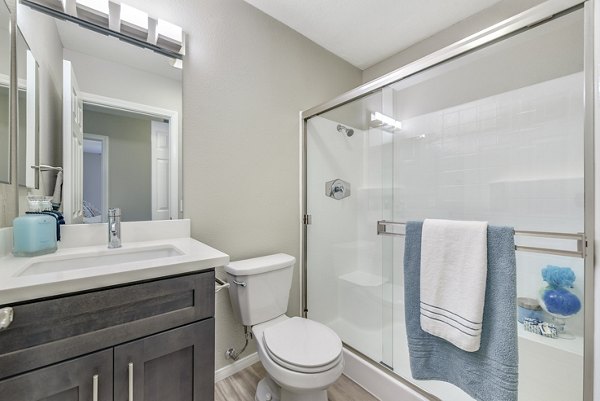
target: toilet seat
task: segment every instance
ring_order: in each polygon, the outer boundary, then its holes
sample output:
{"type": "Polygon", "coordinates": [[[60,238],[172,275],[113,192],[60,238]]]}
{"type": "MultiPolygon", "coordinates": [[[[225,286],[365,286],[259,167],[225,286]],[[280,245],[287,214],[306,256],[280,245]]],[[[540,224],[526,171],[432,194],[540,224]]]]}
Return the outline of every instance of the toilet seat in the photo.
{"type": "Polygon", "coordinates": [[[323,324],[308,319],[293,317],[269,327],[264,330],[262,340],[269,357],[280,366],[293,371],[303,373],[320,373],[331,369],[339,364],[342,359],[342,345],[341,341],[335,332],[323,324]]]}

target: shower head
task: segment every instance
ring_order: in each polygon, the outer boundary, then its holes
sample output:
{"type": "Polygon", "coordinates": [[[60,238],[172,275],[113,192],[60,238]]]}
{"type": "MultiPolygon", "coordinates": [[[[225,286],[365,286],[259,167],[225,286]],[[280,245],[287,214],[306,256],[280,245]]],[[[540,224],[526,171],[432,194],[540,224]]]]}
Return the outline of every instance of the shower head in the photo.
{"type": "Polygon", "coordinates": [[[344,134],[348,137],[350,137],[354,134],[354,130],[350,128],[348,128],[342,125],[338,125],[337,127],[337,131],[344,134]]]}

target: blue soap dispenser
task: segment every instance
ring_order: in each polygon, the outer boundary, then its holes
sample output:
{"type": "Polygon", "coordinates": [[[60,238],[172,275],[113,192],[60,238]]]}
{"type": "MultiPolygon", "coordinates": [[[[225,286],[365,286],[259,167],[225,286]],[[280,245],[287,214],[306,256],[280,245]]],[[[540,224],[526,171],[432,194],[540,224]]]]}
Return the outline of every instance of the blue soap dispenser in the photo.
{"type": "Polygon", "coordinates": [[[18,217],[13,220],[13,255],[20,257],[28,257],[41,255],[56,252],[57,248],[57,220],[54,216],[47,214],[26,214],[26,215],[18,217]]]}

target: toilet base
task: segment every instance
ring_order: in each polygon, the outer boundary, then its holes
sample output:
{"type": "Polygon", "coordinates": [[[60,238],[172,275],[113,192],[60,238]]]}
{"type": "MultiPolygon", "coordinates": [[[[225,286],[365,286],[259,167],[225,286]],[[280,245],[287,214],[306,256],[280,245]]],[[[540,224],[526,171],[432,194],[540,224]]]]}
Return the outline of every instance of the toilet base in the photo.
{"type": "Polygon", "coordinates": [[[280,388],[271,378],[267,376],[259,381],[256,392],[255,397],[255,401],[280,401],[280,388]]]}
{"type": "Polygon", "coordinates": [[[254,401],[328,401],[327,392],[326,390],[316,390],[301,392],[302,393],[291,392],[281,387],[269,377],[265,377],[258,383],[254,401]]]}

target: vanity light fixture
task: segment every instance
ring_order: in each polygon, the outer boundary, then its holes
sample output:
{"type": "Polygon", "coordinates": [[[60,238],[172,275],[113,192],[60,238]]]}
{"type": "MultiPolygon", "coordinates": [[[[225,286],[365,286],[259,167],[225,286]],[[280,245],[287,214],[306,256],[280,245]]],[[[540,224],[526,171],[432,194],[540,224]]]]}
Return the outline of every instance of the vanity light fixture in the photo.
{"type": "Polygon", "coordinates": [[[76,0],[76,5],[77,17],[95,24],[105,27],[109,26],[109,0],[76,0]]]}
{"type": "Polygon", "coordinates": [[[394,119],[381,113],[377,112],[373,112],[371,115],[371,127],[380,127],[384,129],[393,131],[402,129],[402,122],[394,119]]]}
{"type": "Polygon", "coordinates": [[[163,55],[176,59],[181,59],[185,52],[185,35],[181,27],[163,20],[158,19],[141,10],[125,4],[107,0],[18,0],[20,3],[60,19],[65,19],[102,34],[112,36],[137,46],[149,49],[163,55]]]}
{"type": "Polygon", "coordinates": [[[65,0],[39,0],[41,1],[39,2],[48,7],[58,11],[65,12],[66,8],[65,0]]]}
{"type": "Polygon", "coordinates": [[[120,9],[121,32],[132,36],[142,40],[148,40],[148,14],[145,12],[126,4],[122,3],[120,9]]]}
{"type": "Polygon", "coordinates": [[[182,28],[176,25],[161,19],[158,19],[156,31],[157,31],[157,45],[170,49],[176,52],[180,52],[182,50],[183,42],[183,32],[182,28]]]}

